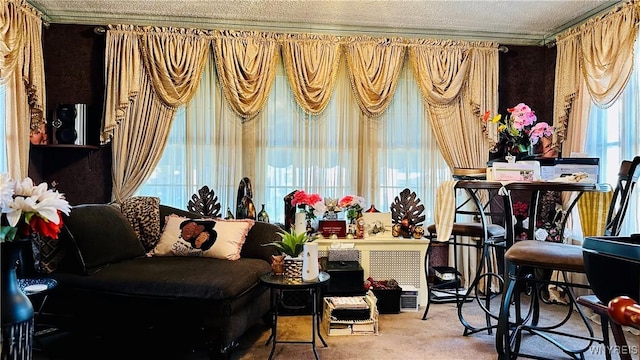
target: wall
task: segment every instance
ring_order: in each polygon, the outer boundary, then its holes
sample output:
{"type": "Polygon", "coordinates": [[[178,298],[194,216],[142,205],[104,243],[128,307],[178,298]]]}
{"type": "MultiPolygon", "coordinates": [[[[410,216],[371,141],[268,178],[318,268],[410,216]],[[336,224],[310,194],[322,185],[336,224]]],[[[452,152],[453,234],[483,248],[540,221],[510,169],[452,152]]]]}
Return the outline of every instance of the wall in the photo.
{"type": "MultiPolygon", "coordinates": [[[[99,131],[103,109],[104,83],[104,60],[105,36],[93,33],[94,26],[53,24],[43,32],[43,45],[47,99],[47,119],[50,123],[54,118],[58,104],[87,104],[87,143],[93,147],[78,147],[32,146],[30,157],[29,175],[37,182],[57,183],[56,188],[63,193],[71,204],[90,203],[104,203],[111,200],[111,146],[99,146],[99,131]]],[[[50,125],[48,131],[50,145],[55,142],[55,133],[50,125]]]]}
{"type": "MultiPolygon", "coordinates": [[[[105,35],[94,34],[94,26],[86,25],[69,25],[51,24],[50,28],[44,30],[44,54],[49,122],[53,118],[56,107],[60,104],[88,103],[88,120],[89,144],[98,146],[99,142],[99,131],[104,100],[104,61],[105,35]]],[[[58,182],[57,188],[66,195],[71,204],[90,203],[103,203],[111,200],[111,150],[109,146],[90,148],[67,148],[35,147],[31,154],[30,175],[36,181],[58,182]]],[[[553,89],[556,53],[555,48],[507,45],[510,51],[500,54],[499,112],[504,114],[507,108],[523,102],[529,105],[536,113],[540,120],[551,122],[553,110],[553,89]]],[[[50,140],[55,134],[49,133],[50,140]]]]}

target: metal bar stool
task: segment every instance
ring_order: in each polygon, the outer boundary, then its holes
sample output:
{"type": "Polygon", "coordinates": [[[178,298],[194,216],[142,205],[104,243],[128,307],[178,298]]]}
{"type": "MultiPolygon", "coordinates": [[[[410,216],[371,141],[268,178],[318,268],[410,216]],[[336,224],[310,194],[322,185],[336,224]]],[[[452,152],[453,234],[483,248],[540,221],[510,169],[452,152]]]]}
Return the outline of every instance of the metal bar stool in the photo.
{"type": "MultiPolygon", "coordinates": [[[[514,231],[511,216],[507,216],[507,250],[505,254],[505,270],[507,274],[505,281],[505,288],[501,302],[496,341],[496,348],[500,359],[512,359],[520,356],[540,358],[534,354],[522,353],[521,348],[524,333],[538,336],[548,341],[573,358],[582,358],[593,342],[600,342],[604,340],[595,337],[589,320],[577,303],[573,288],[582,288],[589,289],[589,285],[569,280],[568,273],[585,273],[582,250],[581,246],[544,241],[528,240],[514,241],[514,231]],[[563,290],[568,299],[567,316],[557,324],[543,324],[540,320],[541,302],[548,302],[542,295],[549,285],[554,285],[563,290]],[[571,316],[575,307],[588,333],[584,335],[563,331],[562,327],[571,316]],[[581,344],[569,346],[561,338],[566,337],[584,340],[581,344]],[[540,273],[555,272],[563,276],[556,279],[540,273]]],[[[533,214],[530,218],[530,224],[535,224],[540,192],[545,191],[572,192],[577,194],[569,204],[565,213],[569,214],[582,194],[589,191],[609,191],[611,186],[598,184],[559,182],[518,182],[505,185],[507,193],[513,190],[524,191],[531,191],[533,214]]],[[[567,220],[566,214],[560,222],[563,230],[567,220]]],[[[529,225],[529,239],[533,238],[533,226],[529,225]]],[[[511,197],[507,194],[504,201],[511,204],[511,197]]],[[[513,208],[505,204],[505,209],[513,208]]]]}
{"type": "MultiPolygon", "coordinates": [[[[422,319],[426,320],[430,303],[456,302],[457,306],[458,317],[464,327],[464,335],[468,335],[485,330],[491,335],[493,328],[497,326],[498,315],[492,313],[490,307],[491,299],[495,294],[491,288],[492,279],[496,279],[501,289],[503,281],[502,277],[492,264],[491,254],[494,247],[502,247],[504,243],[505,228],[500,225],[492,223],[492,217],[503,214],[498,214],[491,212],[491,190],[497,194],[500,184],[494,182],[476,181],[485,179],[486,169],[477,169],[475,177],[467,173],[459,174],[460,169],[454,172],[455,183],[453,191],[462,190],[467,194],[467,198],[455,207],[455,217],[451,230],[451,236],[445,241],[437,241],[438,236],[436,225],[432,224],[427,227],[430,240],[425,257],[425,275],[428,282],[431,255],[434,244],[447,244],[452,248],[454,253],[453,280],[428,286],[427,304],[422,319]],[[459,246],[476,248],[479,255],[475,275],[464,291],[458,290],[461,282],[458,266],[458,250],[459,246]],[[476,301],[485,313],[485,324],[479,327],[470,324],[464,317],[462,308],[465,303],[476,301]],[[452,294],[448,296],[438,296],[434,292],[452,288],[448,292],[452,294]],[[462,216],[471,217],[472,221],[468,222],[463,222],[458,219],[462,216]],[[463,242],[460,237],[469,237],[471,242],[463,242]],[[480,195],[483,190],[486,196],[480,195]],[[497,321],[492,324],[492,319],[497,321]]],[[[450,186],[448,182],[441,186],[450,186]]]]}

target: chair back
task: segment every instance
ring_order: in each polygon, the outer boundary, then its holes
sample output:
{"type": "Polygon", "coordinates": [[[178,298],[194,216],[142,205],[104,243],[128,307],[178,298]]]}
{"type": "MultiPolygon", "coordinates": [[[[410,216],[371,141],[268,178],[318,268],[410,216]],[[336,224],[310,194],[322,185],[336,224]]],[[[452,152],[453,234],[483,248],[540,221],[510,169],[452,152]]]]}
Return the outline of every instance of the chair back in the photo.
{"type": "Polygon", "coordinates": [[[631,196],[640,175],[640,156],[636,156],[632,161],[623,160],[618,174],[618,178],[607,216],[604,236],[617,236],[620,234],[621,226],[626,214],[631,196]]]}
{"type": "Polygon", "coordinates": [[[605,232],[607,217],[610,206],[612,202],[614,192],[612,188],[610,191],[602,192],[585,192],[579,199],[577,204],[581,225],[583,237],[592,236],[603,236],[605,232]]]}

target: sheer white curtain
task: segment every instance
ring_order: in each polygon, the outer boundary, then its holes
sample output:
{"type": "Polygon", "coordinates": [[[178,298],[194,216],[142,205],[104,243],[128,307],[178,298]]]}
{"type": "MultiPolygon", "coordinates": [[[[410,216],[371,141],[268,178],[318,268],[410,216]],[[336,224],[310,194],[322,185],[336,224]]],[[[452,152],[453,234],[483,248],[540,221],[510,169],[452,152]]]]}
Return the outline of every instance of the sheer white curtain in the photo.
{"type": "MultiPolygon", "coordinates": [[[[587,155],[600,158],[600,178],[602,182],[607,182],[615,186],[618,171],[622,160],[631,160],[640,153],[640,47],[636,41],[635,47],[634,69],[628,84],[620,98],[607,109],[601,109],[595,105],[591,106],[587,132],[586,147],[587,155]]],[[[640,190],[636,188],[628,208],[628,212],[622,226],[621,235],[640,232],[640,190]]]]}
{"type": "Polygon", "coordinates": [[[227,206],[235,213],[235,199],[237,187],[242,176],[243,149],[242,144],[242,125],[240,119],[227,105],[217,84],[215,65],[212,56],[205,67],[199,88],[191,102],[178,110],[173,122],[166,148],[160,161],[149,180],[138,190],[137,195],[159,196],[163,204],[185,209],[192,194],[205,185],[214,190],[222,206],[222,216],[226,213],[227,206]]]}
{"type": "Polygon", "coordinates": [[[255,204],[258,209],[264,204],[272,222],[284,222],[284,196],[297,189],[318,193],[323,197],[339,198],[345,195],[359,195],[365,197],[367,205],[374,204],[380,211],[388,211],[395,197],[405,188],[415,191],[425,207],[426,223],[432,222],[436,190],[441,180],[450,179],[450,172],[439,151],[428,121],[421,95],[410,68],[405,66],[393,100],[385,114],[378,119],[364,119],[353,95],[343,60],[332,98],[327,108],[321,115],[311,116],[304,113],[295,101],[282,65],[278,65],[277,75],[266,106],[257,117],[242,123],[226,103],[215,80],[215,70],[211,61],[207,67],[197,93],[186,109],[179,110],[174,121],[165,153],[150,179],[136,194],[141,195],[159,196],[163,204],[185,208],[191,195],[205,184],[216,192],[224,210],[227,206],[235,213],[236,192],[240,179],[248,175],[252,183],[255,204]]]}
{"type": "Polygon", "coordinates": [[[429,125],[420,93],[408,65],[404,68],[392,102],[384,115],[375,119],[367,119],[361,115],[346,75],[346,67],[343,60],[333,96],[326,110],[319,116],[307,116],[298,106],[288,86],[282,67],[278,67],[278,74],[267,106],[258,121],[258,149],[255,194],[258,199],[267,205],[267,211],[275,221],[284,222],[284,196],[297,188],[316,193],[324,197],[339,198],[345,195],[358,195],[364,197],[368,205],[374,204],[379,211],[390,211],[390,204],[403,189],[408,188],[415,192],[425,206],[426,222],[432,221],[436,189],[441,180],[450,179],[450,172],[439,151],[429,125]],[[265,194],[263,201],[260,194],[265,194]]]}
{"type": "Polygon", "coordinates": [[[337,78],[332,98],[324,112],[316,116],[305,114],[296,102],[286,77],[282,64],[278,64],[275,82],[267,103],[259,117],[254,120],[256,129],[256,174],[254,184],[254,193],[256,200],[264,203],[272,221],[284,222],[284,196],[294,190],[301,190],[319,194],[323,197],[337,198],[349,194],[357,194],[357,185],[358,143],[362,135],[359,123],[360,111],[351,91],[343,59],[337,78]]]}

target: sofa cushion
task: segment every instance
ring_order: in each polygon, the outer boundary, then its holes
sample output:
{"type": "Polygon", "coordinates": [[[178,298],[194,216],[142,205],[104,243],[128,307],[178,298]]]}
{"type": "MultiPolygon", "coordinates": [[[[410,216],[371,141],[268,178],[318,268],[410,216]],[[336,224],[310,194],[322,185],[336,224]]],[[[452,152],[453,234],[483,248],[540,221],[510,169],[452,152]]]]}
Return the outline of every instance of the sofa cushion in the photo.
{"type": "Polygon", "coordinates": [[[258,284],[260,276],[272,270],[270,264],[263,260],[244,258],[234,261],[208,258],[178,257],[143,257],[109,265],[89,277],[70,273],[55,273],[51,276],[58,281],[58,286],[65,289],[80,289],[84,291],[101,292],[130,296],[209,300],[223,300],[236,298],[258,284]]]}
{"type": "Polygon", "coordinates": [[[131,224],[135,232],[146,251],[152,250],[159,240],[161,235],[160,220],[160,198],[156,197],[142,196],[135,196],[124,200],[121,205],[121,210],[125,217],[131,224]]]}
{"type": "Polygon", "coordinates": [[[87,204],[74,206],[73,210],[64,220],[64,234],[70,241],[71,250],[75,252],[82,268],[81,271],[85,274],[90,274],[108,264],[145,255],[145,251],[131,225],[116,206],[102,204],[87,204]]]}
{"type": "Polygon", "coordinates": [[[191,219],[172,214],[165,221],[165,226],[160,240],[152,254],[156,256],[184,256],[207,257],[230,260],[236,260],[240,258],[240,254],[248,232],[256,221],[248,219],[236,220],[210,219],[191,219]]]}

